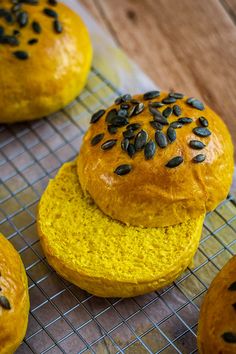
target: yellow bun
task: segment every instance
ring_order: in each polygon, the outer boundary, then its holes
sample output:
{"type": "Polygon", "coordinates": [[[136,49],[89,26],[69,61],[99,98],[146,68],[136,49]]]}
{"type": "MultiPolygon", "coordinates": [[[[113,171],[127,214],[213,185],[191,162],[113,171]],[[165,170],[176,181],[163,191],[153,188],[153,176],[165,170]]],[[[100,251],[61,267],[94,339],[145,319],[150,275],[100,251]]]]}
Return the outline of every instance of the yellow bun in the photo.
{"type": "MultiPolygon", "coordinates": [[[[173,114],[168,118],[169,124],[181,117],[192,117],[193,122],[175,130],[177,139],[162,149],[156,144],[156,152],[153,158],[145,161],[143,150],[137,152],[132,159],[121,147],[122,133],[126,130],[125,126],[118,129],[118,133],[111,135],[107,130],[107,125],[106,121],[107,113],[113,109],[118,109],[120,105],[113,105],[107,111],[97,122],[91,125],[84,138],[78,160],[78,174],[82,190],[90,195],[100,209],[106,214],[127,224],[150,227],[158,227],[178,224],[192,218],[196,218],[208,211],[213,210],[227,195],[232,181],[233,167],[233,147],[230,135],[224,123],[217,114],[208,107],[203,110],[199,110],[186,103],[186,97],[171,104],[156,109],[161,112],[169,106],[179,105],[183,113],[178,117],[173,114]],[[210,137],[200,137],[193,133],[193,129],[200,126],[199,117],[205,116],[209,123],[208,129],[212,132],[210,137]],[[113,172],[121,164],[131,164],[132,170],[128,174],[121,176],[113,172]],[[175,168],[169,168],[165,165],[175,156],[181,156],[184,162],[175,168]],[[116,145],[109,150],[103,151],[100,145],[110,139],[117,139],[116,145]],[[202,142],[207,146],[201,150],[194,149],[189,146],[190,140],[197,140],[202,142]],[[91,140],[100,132],[105,134],[101,142],[96,145],[91,145],[91,140]],[[193,162],[193,158],[199,154],[205,154],[206,160],[200,163],[193,162]]],[[[142,94],[133,98],[144,103],[145,108],[140,114],[129,119],[129,123],[141,123],[141,129],[147,131],[149,138],[155,142],[155,130],[150,123],[153,119],[148,107],[149,102],[161,102],[163,98],[167,97],[168,93],[161,93],[160,97],[150,100],[144,100],[142,94]]],[[[165,125],[162,131],[166,134],[167,126],[165,125]]]]}
{"type": "Polygon", "coordinates": [[[212,282],[201,307],[198,330],[198,342],[199,352],[202,354],[236,354],[236,271],[236,256],[235,256],[229,260],[212,282]]]}
{"type": "Polygon", "coordinates": [[[0,354],[12,354],[20,344],[24,337],[27,329],[29,308],[29,300],[27,278],[23,264],[19,255],[9,241],[0,233],[0,354]],[[10,309],[3,308],[1,298],[2,297],[7,299],[10,305],[10,309]]]}
{"type": "MultiPolygon", "coordinates": [[[[0,43],[0,90],[1,94],[0,101],[1,110],[0,117],[0,122],[10,123],[25,120],[29,120],[38,118],[56,111],[63,107],[74,99],[80,92],[85,84],[90,67],[92,55],[92,48],[88,32],[80,17],[66,6],[61,3],[55,6],[50,6],[47,1],[41,0],[38,5],[32,5],[22,4],[22,10],[27,12],[29,17],[28,23],[26,27],[21,28],[17,22],[9,25],[3,17],[0,18],[0,25],[4,27],[6,35],[12,35],[14,29],[19,30],[21,35],[17,36],[20,42],[19,46],[14,46],[0,43]],[[59,20],[63,29],[61,33],[56,33],[53,23],[55,19],[44,14],[44,8],[48,8],[57,12],[59,20]],[[29,58],[25,60],[21,60],[15,57],[13,52],[20,51],[27,51],[29,58]],[[38,22],[42,29],[40,34],[35,33],[32,28],[32,21],[38,22]],[[29,46],[28,41],[35,37],[39,42],[29,46]]],[[[10,8],[12,5],[10,1],[5,0],[1,2],[1,7],[10,8]]]]}
{"type": "Polygon", "coordinates": [[[40,201],[38,213],[37,225],[43,249],[49,263],[59,274],[71,282],[93,294],[105,297],[127,297],[147,293],[171,283],[190,264],[198,246],[203,222],[203,216],[178,225],[173,227],[143,229],[136,227],[129,227],[106,216],[93,204],[89,203],[81,189],[76,172],[76,164],[72,162],[63,165],[55,179],[51,180],[40,201]]]}

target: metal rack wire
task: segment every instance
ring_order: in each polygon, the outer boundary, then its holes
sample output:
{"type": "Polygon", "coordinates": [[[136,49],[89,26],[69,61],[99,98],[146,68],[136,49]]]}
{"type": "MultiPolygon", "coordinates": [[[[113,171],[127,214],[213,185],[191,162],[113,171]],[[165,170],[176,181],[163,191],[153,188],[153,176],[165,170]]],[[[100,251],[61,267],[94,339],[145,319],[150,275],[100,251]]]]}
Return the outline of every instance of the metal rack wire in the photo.
{"type": "Polygon", "coordinates": [[[20,253],[27,271],[31,304],[28,330],[25,339],[17,353],[48,353],[52,354],[63,353],[67,354],[84,353],[166,353],[197,353],[196,336],[199,308],[204,294],[215,274],[236,251],[236,201],[229,196],[214,212],[207,215],[200,246],[192,266],[174,283],[161,291],[129,299],[102,299],[91,295],[69,283],[57,275],[47,263],[42,252],[35,227],[35,218],[38,201],[49,179],[55,175],[58,169],[65,161],[72,160],[77,155],[83,134],[88,126],[90,114],[102,106],[107,107],[120,92],[93,67],[90,74],[87,86],[79,98],[64,110],[38,121],[10,126],[0,125],[0,230],[13,244],[20,253]]]}

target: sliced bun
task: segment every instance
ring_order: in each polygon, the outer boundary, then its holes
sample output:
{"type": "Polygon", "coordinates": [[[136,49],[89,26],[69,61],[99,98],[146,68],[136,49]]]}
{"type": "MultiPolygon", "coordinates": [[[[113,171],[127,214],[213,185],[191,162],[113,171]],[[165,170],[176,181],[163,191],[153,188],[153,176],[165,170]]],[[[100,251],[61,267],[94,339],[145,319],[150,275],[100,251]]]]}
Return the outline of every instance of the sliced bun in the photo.
{"type": "Polygon", "coordinates": [[[39,203],[37,224],[41,242],[44,252],[48,261],[57,272],[66,279],[93,294],[105,297],[128,297],[146,293],[160,288],[172,282],[190,264],[198,246],[201,233],[204,215],[175,226],[159,228],[151,228],[129,227],[105,215],[98,207],[85,197],[79,183],[76,171],[76,162],[64,164],[54,179],[50,181],[39,203]]]}

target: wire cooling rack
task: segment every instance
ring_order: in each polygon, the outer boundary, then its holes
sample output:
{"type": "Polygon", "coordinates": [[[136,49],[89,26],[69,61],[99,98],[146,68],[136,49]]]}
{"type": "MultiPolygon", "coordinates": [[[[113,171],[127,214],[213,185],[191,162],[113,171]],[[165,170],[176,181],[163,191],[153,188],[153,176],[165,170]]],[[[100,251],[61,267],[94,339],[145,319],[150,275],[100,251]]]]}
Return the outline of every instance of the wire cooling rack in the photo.
{"type": "Polygon", "coordinates": [[[155,353],[197,353],[196,337],[199,308],[206,289],[217,272],[236,251],[236,202],[231,196],[214,211],[206,216],[200,247],[196,254],[193,265],[174,283],[161,291],[129,299],[104,299],[93,296],[78,288],[61,278],[46,262],[39,242],[35,224],[37,205],[40,197],[50,178],[54,176],[61,165],[66,161],[74,159],[78,152],[82,137],[87,128],[91,113],[101,107],[107,107],[120,92],[94,68],[90,74],[88,83],[82,94],[68,107],[57,113],[38,121],[8,126],[0,125],[0,230],[12,243],[19,252],[27,271],[31,304],[28,330],[24,341],[18,350],[17,354],[40,353],[56,354],[99,353],[126,353],[130,354],[155,353]]]}

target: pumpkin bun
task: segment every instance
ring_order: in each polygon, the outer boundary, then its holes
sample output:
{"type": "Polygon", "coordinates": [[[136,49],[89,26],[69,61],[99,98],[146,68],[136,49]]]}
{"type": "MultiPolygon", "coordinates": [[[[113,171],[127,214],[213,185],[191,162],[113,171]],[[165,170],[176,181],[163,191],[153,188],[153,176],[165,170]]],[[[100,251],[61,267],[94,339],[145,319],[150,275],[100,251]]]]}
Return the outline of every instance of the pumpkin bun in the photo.
{"type": "Polygon", "coordinates": [[[198,330],[198,346],[200,354],[236,354],[236,270],[236,256],[233,256],[226,264],[214,279],[209,288],[201,306],[198,330]]]}
{"type": "Polygon", "coordinates": [[[80,184],[84,193],[92,198],[97,206],[107,215],[128,225],[132,225],[148,227],[160,227],[173,225],[197,218],[201,215],[215,208],[228,194],[232,180],[233,170],[233,147],[230,135],[226,126],[219,116],[197,99],[184,97],[182,94],[154,91],[132,97],[128,94],[118,98],[109,109],[96,112],[91,119],[91,125],[84,138],[78,159],[77,168],[80,184]]]}
{"type": "Polygon", "coordinates": [[[0,354],[12,354],[20,344],[24,337],[27,329],[29,309],[29,300],[27,278],[23,264],[19,255],[9,241],[0,233],[0,354]]]}
{"type": "Polygon", "coordinates": [[[0,78],[0,90],[1,94],[0,101],[1,110],[0,117],[0,123],[11,123],[39,118],[59,110],[73,100],[81,91],[85,84],[90,67],[92,55],[92,47],[87,29],[79,16],[65,5],[54,0],[38,0],[16,1],[2,0],[0,6],[0,78]]]}

